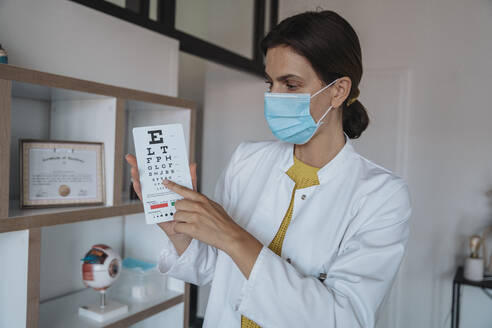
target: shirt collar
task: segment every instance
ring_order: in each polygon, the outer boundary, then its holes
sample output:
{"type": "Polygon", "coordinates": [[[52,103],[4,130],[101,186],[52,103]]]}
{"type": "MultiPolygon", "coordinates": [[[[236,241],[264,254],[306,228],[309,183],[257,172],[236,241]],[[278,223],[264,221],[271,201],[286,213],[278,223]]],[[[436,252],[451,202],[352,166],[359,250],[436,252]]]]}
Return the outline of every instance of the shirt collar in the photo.
{"type": "MultiPolygon", "coordinates": [[[[319,183],[322,184],[326,182],[336,175],[336,172],[342,167],[349,157],[351,153],[354,153],[354,149],[349,137],[344,132],[345,140],[345,144],[335,157],[329,162],[319,169],[318,173],[317,171],[319,183]]],[[[282,152],[281,153],[281,159],[277,166],[285,175],[287,171],[294,163],[293,153],[294,149],[294,144],[281,141],[282,152]]]]}

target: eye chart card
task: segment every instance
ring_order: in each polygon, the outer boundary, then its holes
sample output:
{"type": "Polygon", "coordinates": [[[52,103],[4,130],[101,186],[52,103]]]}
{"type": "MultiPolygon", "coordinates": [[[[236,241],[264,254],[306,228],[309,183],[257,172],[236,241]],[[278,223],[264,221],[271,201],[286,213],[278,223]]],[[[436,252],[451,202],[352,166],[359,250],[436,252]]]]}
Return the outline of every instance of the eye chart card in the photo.
{"type": "Polygon", "coordinates": [[[142,200],[147,224],[151,224],[173,220],[173,216],[176,210],[174,205],[175,201],[184,197],[173,192],[164,186],[162,182],[166,179],[187,187],[193,190],[188,161],[183,128],[181,124],[167,124],[165,125],[133,128],[133,134],[142,191],[142,200]]]}

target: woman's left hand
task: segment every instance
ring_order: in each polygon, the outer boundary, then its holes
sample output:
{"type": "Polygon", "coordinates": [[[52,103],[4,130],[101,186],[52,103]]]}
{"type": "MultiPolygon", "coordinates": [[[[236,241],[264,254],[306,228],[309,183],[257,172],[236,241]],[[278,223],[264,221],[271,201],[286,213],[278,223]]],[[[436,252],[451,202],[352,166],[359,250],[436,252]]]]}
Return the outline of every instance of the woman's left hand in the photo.
{"type": "Polygon", "coordinates": [[[174,227],[174,231],[187,235],[224,251],[233,259],[246,277],[248,277],[252,267],[262,247],[260,242],[235,222],[227,213],[221,205],[208,198],[204,195],[188,188],[165,179],[163,183],[168,189],[184,197],[184,199],[176,200],[175,205],[176,211],[174,215],[174,220],[177,221],[174,227]]]}

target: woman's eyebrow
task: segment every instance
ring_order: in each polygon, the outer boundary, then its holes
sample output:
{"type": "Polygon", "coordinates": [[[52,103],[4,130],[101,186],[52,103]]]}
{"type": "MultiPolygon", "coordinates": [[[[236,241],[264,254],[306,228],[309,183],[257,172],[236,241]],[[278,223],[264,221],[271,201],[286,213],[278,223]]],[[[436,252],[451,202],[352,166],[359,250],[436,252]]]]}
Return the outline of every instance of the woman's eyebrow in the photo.
{"type": "MultiPolygon", "coordinates": [[[[301,77],[294,74],[287,74],[280,76],[276,78],[277,81],[282,82],[291,78],[296,78],[294,79],[302,80],[302,78],[301,77]]],[[[271,80],[271,78],[265,71],[265,79],[270,80],[271,80]]]]}

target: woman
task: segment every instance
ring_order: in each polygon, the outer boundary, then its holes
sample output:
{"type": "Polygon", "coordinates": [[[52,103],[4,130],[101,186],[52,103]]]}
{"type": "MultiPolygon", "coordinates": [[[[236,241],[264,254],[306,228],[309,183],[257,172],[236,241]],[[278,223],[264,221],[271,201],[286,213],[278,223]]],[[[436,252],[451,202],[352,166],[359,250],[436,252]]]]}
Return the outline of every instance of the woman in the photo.
{"type": "MultiPolygon", "coordinates": [[[[266,58],[266,81],[271,89],[265,95],[265,117],[272,131],[279,141],[243,142],[237,147],[216,186],[214,201],[193,190],[169,181],[165,185],[185,198],[176,202],[174,221],[160,224],[172,244],[162,251],[159,266],[162,273],[199,285],[212,283],[205,319],[205,327],[343,327],[374,327],[378,309],[390,287],[400,265],[408,238],[411,209],[407,185],[401,178],[357,154],[350,143],[350,138],[358,138],[367,126],[369,120],[365,109],[357,99],[359,94],[358,85],[362,74],[361,51],[356,33],[342,17],[330,11],[304,13],[285,19],[266,36],[261,45],[266,58]]],[[[140,194],[135,158],[129,154],[126,159],[131,164],[135,190],[140,194]]],[[[195,165],[191,165],[192,179],[196,181],[195,165]]]]}

